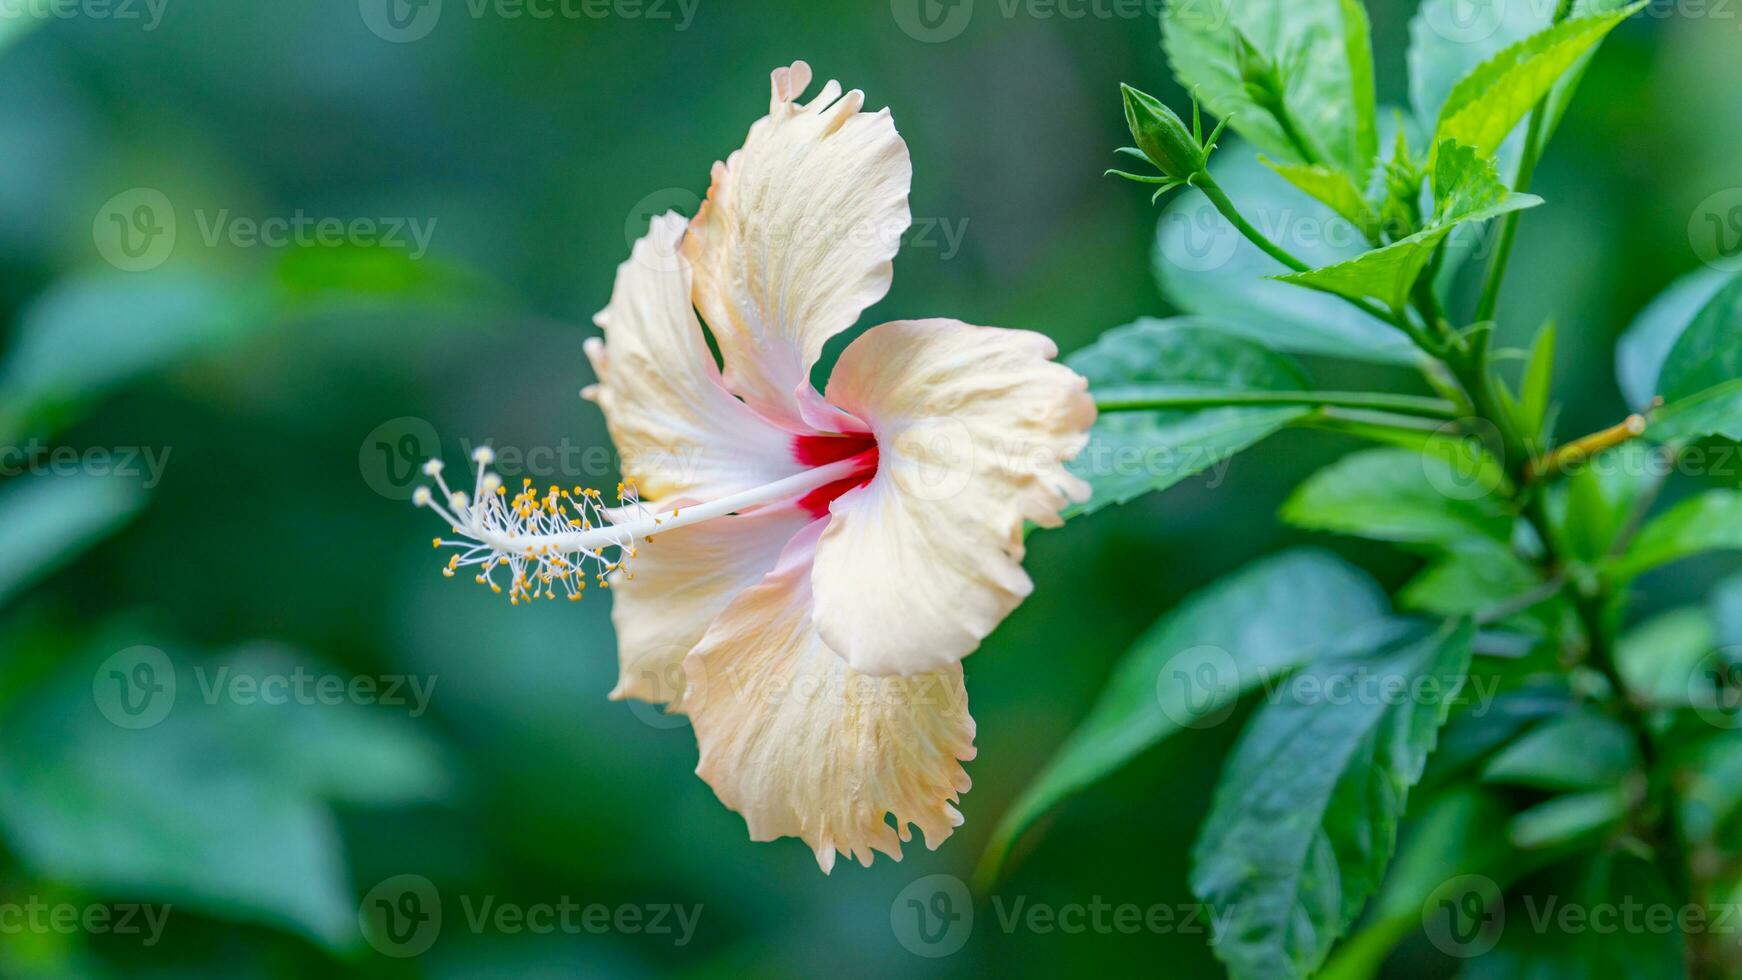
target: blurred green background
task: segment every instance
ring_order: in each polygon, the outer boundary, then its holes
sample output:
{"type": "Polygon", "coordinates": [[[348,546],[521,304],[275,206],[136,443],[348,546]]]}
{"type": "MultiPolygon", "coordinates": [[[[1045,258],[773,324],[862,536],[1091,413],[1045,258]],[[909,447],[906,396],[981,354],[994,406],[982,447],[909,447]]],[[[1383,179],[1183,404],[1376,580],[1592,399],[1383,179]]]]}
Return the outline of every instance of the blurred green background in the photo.
{"type": "MultiPolygon", "coordinates": [[[[1179,737],[1057,812],[1023,842],[996,905],[981,902],[967,946],[942,959],[916,957],[891,930],[902,888],[931,873],[968,877],[999,815],[1082,715],[1125,646],[1181,596],[1256,556],[1303,538],[1272,520],[1290,486],[1350,446],[1332,435],[1285,433],[1211,476],[1031,539],[1036,594],[966,664],[979,741],[964,826],[942,849],[823,876],[797,841],[758,844],[692,773],[696,747],[683,720],[607,700],[616,661],[604,597],[525,610],[439,576],[431,522],[408,505],[411,460],[438,451],[456,465],[477,441],[529,453],[517,475],[599,485],[613,480],[601,417],[576,394],[590,378],[580,349],[631,241],[667,206],[691,213],[709,172],[767,108],[767,72],[798,57],[890,108],[913,153],[915,225],[889,294],[863,321],[935,315],[1046,331],[1068,351],[1137,316],[1167,314],[1150,266],[1157,215],[1142,189],[1100,176],[1125,136],[1116,83],[1127,80],[1185,106],[1163,62],[1151,4],[981,1],[966,22],[921,39],[907,1],[702,0],[572,5],[550,19],[460,0],[400,31],[375,0],[85,2],[0,24],[0,308],[9,336],[0,363],[0,445],[36,453],[0,480],[0,899],[0,975],[511,976],[1035,974],[1161,966],[1167,976],[1217,976],[1203,934],[1071,935],[1001,925],[1014,905],[1189,903],[1184,861],[1235,723],[1179,737]],[[639,929],[542,935],[468,923],[483,902],[520,907],[562,902],[702,907],[689,942],[639,929]],[[445,914],[438,937],[420,956],[388,957],[364,939],[357,911],[406,874],[428,878],[445,914]],[[30,904],[170,903],[160,942],[114,929],[10,928],[30,904]],[[358,226],[281,245],[248,240],[251,222],[302,217],[406,227],[380,245],[358,226]],[[295,678],[365,690],[266,704],[235,684],[295,678]],[[177,684],[139,715],[116,684],[140,677],[177,684]]],[[[1665,8],[1622,26],[1600,54],[1535,186],[1550,204],[1527,217],[1505,306],[1504,336],[1516,342],[1552,314],[1561,320],[1563,434],[1611,424],[1623,411],[1612,368],[1612,342],[1644,302],[1698,263],[1688,229],[1699,202],[1742,181],[1742,89],[1735,82],[1742,16],[1668,16],[1665,8]]],[[[1370,0],[1382,100],[1402,105],[1409,0],[1370,0]]],[[[1408,372],[1312,360],[1324,385],[1414,388],[1408,372]]],[[[1322,540],[1394,585],[1414,569],[1393,551],[1322,540]]],[[[1653,604],[1692,594],[1695,566],[1648,581],[1653,604]]]]}

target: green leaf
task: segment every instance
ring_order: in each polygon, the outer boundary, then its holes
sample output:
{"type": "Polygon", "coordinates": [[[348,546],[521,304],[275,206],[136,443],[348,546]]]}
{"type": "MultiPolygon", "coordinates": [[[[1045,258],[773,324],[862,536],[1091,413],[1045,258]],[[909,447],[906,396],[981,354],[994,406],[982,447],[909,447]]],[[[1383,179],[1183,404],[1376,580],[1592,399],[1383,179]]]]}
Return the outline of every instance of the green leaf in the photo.
{"type": "Polygon", "coordinates": [[[1325,204],[1359,230],[1370,240],[1375,240],[1379,232],[1379,218],[1361,191],[1346,173],[1320,165],[1278,163],[1267,158],[1261,158],[1264,163],[1295,187],[1325,204]]]}
{"type": "MultiPolygon", "coordinates": [[[[1254,339],[1274,349],[1390,364],[1413,364],[1422,357],[1403,333],[1333,297],[1310,294],[1266,277],[1284,268],[1241,235],[1202,194],[1182,194],[1165,209],[1158,223],[1154,267],[1160,291],[1170,304],[1188,313],[1214,318],[1217,329],[1254,339]]],[[[1239,147],[1229,147],[1212,160],[1210,168],[1217,181],[1259,230],[1308,263],[1325,266],[1359,255],[1369,246],[1361,230],[1326,206],[1306,196],[1239,147]]]]}
{"type": "Polygon", "coordinates": [[[1607,833],[1624,819],[1629,809],[1629,793],[1622,787],[1611,787],[1588,792],[1558,796],[1524,811],[1511,820],[1507,830],[1507,839],[1520,850],[1541,850],[1565,846],[1607,833]]]}
{"type": "Polygon", "coordinates": [[[1682,335],[1719,292],[1737,278],[1730,273],[1707,269],[1680,277],[1649,303],[1623,333],[1616,346],[1616,368],[1619,385],[1630,406],[1644,410],[1659,392],[1658,380],[1666,360],[1682,335]]]}
{"type": "Polygon", "coordinates": [[[1475,148],[1480,154],[1493,157],[1509,133],[1608,32],[1650,0],[1646,0],[1619,12],[1572,18],[1503,49],[1463,78],[1448,95],[1440,111],[1433,142],[1436,153],[1443,141],[1450,139],[1475,148]]]}
{"type": "Polygon", "coordinates": [[[1490,794],[1474,787],[1463,787],[1426,801],[1428,805],[1417,818],[1414,814],[1402,830],[1397,855],[1362,929],[1340,945],[1317,980],[1369,980],[1379,976],[1384,960],[1398,943],[1421,928],[1424,908],[1447,881],[1465,875],[1484,873],[1495,874],[1510,852],[1504,841],[1492,829],[1506,820],[1507,810],[1490,794]]]}
{"type": "Polygon", "coordinates": [[[1742,731],[1723,731],[1711,735],[1685,747],[1676,762],[1683,830],[1694,842],[1710,842],[1719,836],[1742,809],[1742,731]]]}
{"type": "Polygon", "coordinates": [[[1242,693],[1285,674],[1308,659],[1317,649],[1361,625],[1383,617],[1388,609],[1383,594],[1364,573],[1326,552],[1299,549],[1264,559],[1184,600],[1157,623],[1125,653],[1095,707],[1002,819],[982,861],[981,881],[991,882],[1014,842],[1041,814],[1180,730],[1220,723],[1242,693]]]}
{"type": "Polygon", "coordinates": [[[1312,974],[1379,885],[1394,846],[1398,822],[1469,664],[1473,631],[1469,623],[1436,625],[1390,622],[1356,632],[1335,652],[1308,665],[1253,717],[1224,768],[1221,784],[1194,851],[1193,891],[1228,922],[1213,951],[1235,980],[1299,978],[1312,974]],[[1331,699],[1311,693],[1336,691],[1347,685],[1372,692],[1396,688],[1412,692],[1399,698],[1374,696],[1331,699]]]}
{"type": "Polygon", "coordinates": [[[1708,609],[1695,606],[1666,611],[1640,623],[1621,636],[1616,644],[1617,667],[1632,696],[1642,704],[1669,707],[1687,705],[1696,687],[1704,682],[1702,671],[1718,643],[1716,626],[1708,609]]]}
{"type": "MultiPolygon", "coordinates": [[[[1424,129],[1432,130],[1450,93],[1460,81],[1504,49],[1551,27],[1557,4],[1548,2],[1470,4],[1467,0],[1424,0],[1410,26],[1410,44],[1407,55],[1411,104],[1424,129]]],[[[1596,51],[1592,47],[1562,76],[1549,97],[1549,112],[1543,136],[1544,143],[1551,136],[1577,88],[1586,64],[1596,51]]],[[[1520,154],[1523,130],[1517,126],[1496,154],[1503,172],[1511,173],[1520,154]]],[[[1625,5],[1617,0],[1576,0],[1571,13],[1575,16],[1613,12],[1625,5]]]]}
{"type": "MultiPolygon", "coordinates": [[[[1397,596],[1403,608],[1444,616],[1471,615],[1498,607],[1541,586],[1542,577],[1508,548],[1495,543],[1453,548],[1404,586],[1397,596]]],[[[1529,621],[1534,631],[1542,631],[1541,622],[1529,621]]]]}
{"type": "Polygon", "coordinates": [[[129,521],[144,504],[146,493],[135,483],[113,477],[86,475],[24,477],[0,483],[0,605],[20,590],[67,563],[129,521]]]}
{"type": "Polygon", "coordinates": [[[1742,277],[1736,277],[1718,290],[1682,332],[1664,361],[1657,382],[1657,390],[1668,402],[1673,403],[1742,377],[1742,277]]]}
{"type": "Polygon", "coordinates": [[[1275,276],[1275,280],[1355,299],[1374,298],[1390,309],[1401,310],[1406,307],[1411,290],[1438,246],[1462,223],[1484,221],[1511,212],[1536,206],[1543,201],[1533,195],[1513,194],[1497,203],[1464,214],[1448,213],[1444,222],[1347,261],[1298,273],[1275,276]]]}
{"type": "Polygon", "coordinates": [[[1538,440],[1547,434],[1552,390],[1556,337],[1556,325],[1551,321],[1540,329],[1533,341],[1521,384],[1518,420],[1526,433],[1538,440]]]}
{"type": "Polygon", "coordinates": [[[1684,500],[1645,525],[1624,555],[1606,570],[1618,580],[1625,580],[1666,564],[1706,551],[1742,549],[1742,491],[1714,490],[1684,500]]]}
{"type": "MultiPolygon", "coordinates": [[[[1090,502],[1067,509],[1066,517],[1078,516],[1173,485],[1242,451],[1311,410],[1293,405],[1176,411],[1102,413],[1091,432],[1090,442],[1071,464],[1071,470],[1091,484],[1094,492],[1090,502]]],[[[1071,354],[1065,363],[1089,380],[1092,391],[1142,385],[1198,386],[1208,390],[1299,390],[1309,386],[1301,369],[1289,359],[1248,340],[1223,334],[1191,320],[1143,320],[1108,331],[1095,344],[1071,354]]]]}
{"type": "Polygon", "coordinates": [[[1372,59],[1365,12],[1354,0],[1170,0],[1162,15],[1163,45],[1177,78],[1242,135],[1275,158],[1292,163],[1332,164],[1364,184],[1377,156],[1372,59]],[[1243,82],[1235,51],[1242,35],[1267,60],[1279,67],[1284,79],[1283,112],[1290,118],[1288,127],[1256,100],[1243,82]]]}
{"type": "Polygon", "coordinates": [[[1545,506],[1558,548],[1565,554],[1586,561],[1596,561],[1609,554],[1620,535],[1624,533],[1647,494],[1652,494],[1669,464],[1647,444],[1630,442],[1606,451],[1567,475],[1565,479],[1547,488],[1545,506]]]}
{"type": "MultiPolygon", "coordinates": [[[[1455,712],[1442,733],[1441,741],[1424,777],[1424,788],[1447,785],[1536,722],[1564,713],[1574,705],[1574,698],[1562,680],[1537,682],[1483,699],[1479,686],[1467,706],[1455,712]]],[[[1482,676],[1472,677],[1472,685],[1480,683],[1482,676]]]]}
{"type": "Polygon", "coordinates": [[[1742,441],[1742,379],[1723,383],[1660,408],[1650,415],[1644,436],[1657,444],[1679,443],[1694,440],[1707,436],[1718,436],[1735,441],[1742,441]]]}
{"type": "Polygon", "coordinates": [[[1490,487],[1470,483],[1470,478],[1442,459],[1394,449],[1376,449],[1353,454],[1322,469],[1300,485],[1282,508],[1281,517],[1291,524],[1308,529],[1344,533],[1381,540],[1447,546],[1466,544],[1472,535],[1504,543],[1509,540],[1511,520],[1490,487]]]}
{"type": "Polygon", "coordinates": [[[1484,781],[1526,786],[1551,791],[1592,790],[1617,783],[1638,765],[1638,749],[1631,731],[1614,719],[1594,711],[1583,711],[1542,722],[1494,756],[1483,770],[1484,781]]]}
{"type": "MultiPolygon", "coordinates": [[[[129,647],[101,660],[106,650],[72,663],[37,696],[23,700],[0,728],[0,825],[11,851],[31,874],[113,899],[164,903],[225,919],[293,929],[335,951],[357,944],[356,905],[345,875],[342,847],[332,813],[303,783],[266,763],[226,717],[243,708],[210,706],[202,695],[199,677],[157,650],[129,647]],[[104,696],[110,677],[129,678],[146,665],[151,689],[133,688],[118,699],[104,696]],[[121,727],[123,699],[146,706],[138,727],[121,727]]],[[[278,755],[288,757],[296,748],[285,744],[278,755]]]]}
{"type": "Polygon", "coordinates": [[[1495,948],[1464,963],[1464,980],[1614,980],[1686,980],[1686,937],[1678,928],[1653,929],[1639,919],[1643,908],[1681,909],[1686,903],[1671,890],[1651,861],[1619,851],[1577,856],[1521,894],[1508,895],[1506,925],[1495,948]],[[1579,928],[1568,929],[1560,925],[1564,914],[1578,914],[1579,928]],[[1635,909],[1633,928],[1621,927],[1622,909],[1635,909]],[[1613,918],[1600,919],[1593,915],[1597,909],[1613,910],[1613,918]],[[1598,921],[1615,926],[1597,934],[1598,921]],[[1524,913],[1525,923],[1513,921],[1515,911],[1524,913]],[[1542,926],[1533,928],[1530,914],[1539,917],[1542,926]]]}
{"type": "Polygon", "coordinates": [[[39,436],[73,418],[86,404],[119,385],[237,337],[260,323],[266,311],[235,287],[205,276],[168,274],[160,271],[148,277],[97,276],[63,281],[37,300],[24,312],[10,357],[0,367],[0,440],[29,429],[39,436]]]}

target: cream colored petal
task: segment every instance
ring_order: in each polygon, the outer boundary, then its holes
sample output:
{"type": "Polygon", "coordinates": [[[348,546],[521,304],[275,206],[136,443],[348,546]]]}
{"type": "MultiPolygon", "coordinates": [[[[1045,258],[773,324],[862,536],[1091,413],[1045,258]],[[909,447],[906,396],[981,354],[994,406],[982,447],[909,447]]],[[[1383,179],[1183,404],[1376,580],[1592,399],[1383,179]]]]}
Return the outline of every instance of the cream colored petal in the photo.
{"type": "Polygon", "coordinates": [[[805,840],[826,873],[840,853],[869,866],[876,850],[898,860],[913,823],[919,826],[928,848],[936,848],[963,820],[953,804],[971,784],[960,762],[974,758],[974,730],[959,665],[917,676],[877,678],[856,673],[821,642],[808,617],[810,561],[823,521],[817,521],[797,537],[765,582],[741,592],[684,662],[690,686],[686,705],[701,750],[697,771],[726,805],[744,816],[752,840],[764,841],[790,835],[805,840]]]}
{"type": "Polygon", "coordinates": [[[687,226],[681,214],[670,213],[654,219],[647,235],[635,244],[630,259],[619,267],[610,305],[594,319],[606,334],[602,342],[592,339],[585,347],[600,382],[584,392],[601,406],[626,475],[633,478],[647,499],[719,497],[791,475],[802,468],[793,457],[792,434],[767,422],[725,390],[691,302],[691,273],[678,248],[687,226]]]}
{"type": "Polygon", "coordinates": [[[814,519],[808,512],[793,505],[722,518],[661,534],[641,543],[632,562],[633,578],[620,571],[611,578],[612,616],[618,639],[620,677],[611,699],[633,698],[654,703],[670,703],[672,712],[681,712],[685,682],[682,661],[732,599],[772,570],[790,539],[814,519]]]}
{"type": "Polygon", "coordinates": [[[1056,526],[1066,502],[1086,500],[1090,488],[1063,468],[1084,446],[1096,413],[1085,379],[1053,361],[1055,344],[1038,333],[971,326],[950,319],[892,322],[872,328],[845,350],[828,385],[828,400],[870,423],[879,445],[880,469],[870,484],[835,499],[814,569],[815,615],[821,636],[857,671],[880,675],[939,670],[969,654],[1033,588],[1022,566],[1024,524],[1056,526]]]}
{"type": "Polygon", "coordinates": [[[832,411],[817,395],[808,377],[827,340],[856,322],[863,310],[886,295],[892,276],[892,260],[911,221],[908,199],[913,167],[888,110],[862,113],[864,94],[856,90],[843,95],[832,80],[808,105],[795,101],[811,82],[811,69],[801,61],[774,72],[770,114],[753,125],[743,147],[713,169],[713,184],[682,249],[695,267],[695,302],[722,350],[727,386],[760,412],[797,430],[808,426],[831,431],[862,431],[862,427],[832,411]]]}

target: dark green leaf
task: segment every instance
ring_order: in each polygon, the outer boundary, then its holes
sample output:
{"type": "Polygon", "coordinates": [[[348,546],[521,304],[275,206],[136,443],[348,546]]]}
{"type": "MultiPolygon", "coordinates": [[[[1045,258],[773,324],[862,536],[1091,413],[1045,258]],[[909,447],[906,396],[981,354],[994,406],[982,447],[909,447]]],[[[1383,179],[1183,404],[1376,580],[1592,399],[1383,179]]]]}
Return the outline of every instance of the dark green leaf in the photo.
{"type": "MultiPolygon", "coordinates": [[[[1167,487],[1208,468],[1263,439],[1311,410],[1292,406],[1173,411],[1103,412],[1092,430],[1089,444],[1071,464],[1071,469],[1094,487],[1090,502],[1067,510],[1066,517],[1084,514],[1167,487]]],[[[1144,320],[1105,332],[1096,343],[1069,356],[1065,363],[1089,380],[1092,390],[1142,385],[1198,386],[1208,390],[1299,390],[1308,386],[1303,372],[1290,360],[1250,341],[1220,333],[1190,320],[1144,320]]]]}
{"type": "Polygon", "coordinates": [[[1714,490],[1684,500],[1645,525],[1624,555],[1607,569],[1612,576],[1624,580],[1661,566],[1705,551],[1742,549],[1742,491],[1714,490]]]}
{"type": "MultiPolygon", "coordinates": [[[[1736,277],[1716,291],[1677,338],[1662,363],[1656,389],[1669,404],[1654,414],[1647,432],[1658,441],[1684,440],[1715,433],[1732,438],[1742,435],[1742,277],[1736,277]]],[[[1690,298],[1698,295],[1698,280],[1685,295],[1690,298]]],[[[1650,334],[1647,341],[1656,344],[1659,334],[1650,334]]]]}
{"type": "Polygon", "coordinates": [[[1186,599],[1160,620],[1124,655],[1096,706],[1003,818],[983,861],[982,878],[989,881],[1020,834],[1047,810],[1183,728],[1205,727],[1225,719],[1233,702],[1244,692],[1286,674],[1326,643],[1386,614],[1385,596],[1365,574],[1326,552],[1299,550],[1264,559],[1186,599]]]}
{"type": "Polygon", "coordinates": [[[110,476],[76,475],[48,475],[19,478],[0,484],[0,605],[22,588],[77,557],[81,552],[127,523],[144,504],[146,494],[137,483],[110,476]]]}
{"type": "Polygon", "coordinates": [[[1236,980],[1299,978],[1313,973],[1380,883],[1395,842],[1397,824],[1469,664],[1473,629],[1468,623],[1434,626],[1393,622],[1360,630],[1331,654],[1306,665],[1253,717],[1226,765],[1213,806],[1194,850],[1193,892],[1229,921],[1214,951],[1236,980]],[[1338,690],[1368,691],[1349,698],[1331,697],[1338,690]],[[1378,693],[1404,691],[1395,698],[1378,693]]]}
{"type": "Polygon", "coordinates": [[[1644,410],[1659,392],[1658,380],[1666,360],[1682,335],[1718,293],[1736,277],[1728,273],[1707,269],[1680,277],[1643,309],[1618,340],[1616,351],[1616,366],[1619,385],[1630,406],[1644,410]]]}
{"type": "Polygon", "coordinates": [[[1376,449],[1353,454],[1318,471],[1296,490],[1281,511],[1284,520],[1299,527],[1392,541],[1450,546],[1466,543],[1472,535],[1500,542],[1508,542],[1511,521],[1495,494],[1446,461],[1402,450],[1376,449]]]}
{"type": "Polygon", "coordinates": [[[1507,831],[1507,839],[1520,850],[1541,850],[1566,846],[1578,842],[1587,842],[1610,831],[1625,817],[1629,809],[1629,799],[1626,790],[1620,787],[1609,787],[1588,792],[1559,796],[1532,807],[1512,818],[1507,831]]]}
{"type": "Polygon", "coordinates": [[[1614,718],[1591,711],[1584,711],[1542,722],[1493,757],[1483,771],[1483,778],[1490,782],[1512,784],[1553,791],[1589,790],[1616,784],[1638,765],[1638,750],[1632,732],[1614,718]]]}
{"type": "Polygon", "coordinates": [[[1716,630],[1709,611],[1700,607],[1686,607],[1661,613],[1637,625],[1621,636],[1616,645],[1617,666],[1633,697],[1644,704],[1669,707],[1687,705],[1696,693],[1710,693],[1703,671],[1717,644],[1716,630]]]}

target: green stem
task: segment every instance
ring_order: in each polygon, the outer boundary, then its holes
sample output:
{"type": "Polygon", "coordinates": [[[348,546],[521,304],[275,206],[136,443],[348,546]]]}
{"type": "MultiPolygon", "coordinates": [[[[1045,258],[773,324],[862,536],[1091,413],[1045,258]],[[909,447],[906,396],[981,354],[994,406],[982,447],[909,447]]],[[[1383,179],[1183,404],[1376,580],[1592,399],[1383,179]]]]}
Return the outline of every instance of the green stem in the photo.
{"type": "MultiPolygon", "coordinates": [[[[1312,271],[1309,265],[1275,243],[1248,222],[1208,171],[1204,170],[1193,176],[1188,183],[1202,191],[1220,213],[1247,239],[1284,266],[1295,272],[1312,271]]],[[[1411,322],[1406,314],[1400,311],[1389,311],[1372,302],[1332,293],[1369,316],[1399,329],[1426,351],[1437,353],[1438,345],[1411,322]]]]}
{"type": "Polygon", "coordinates": [[[1365,392],[1307,391],[1277,391],[1265,390],[1218,392],[1183,391],[1158,394],[1135,394],[1131,397],[1113,397],[1096,400],[1101,412],[1114,412],[1249,406],[1274,406],[1293,405],[1365,409],[1429,419],[1450,420],[1458,417],[1456,407],[1449,402],[1434,398],[1365,392]]]}

